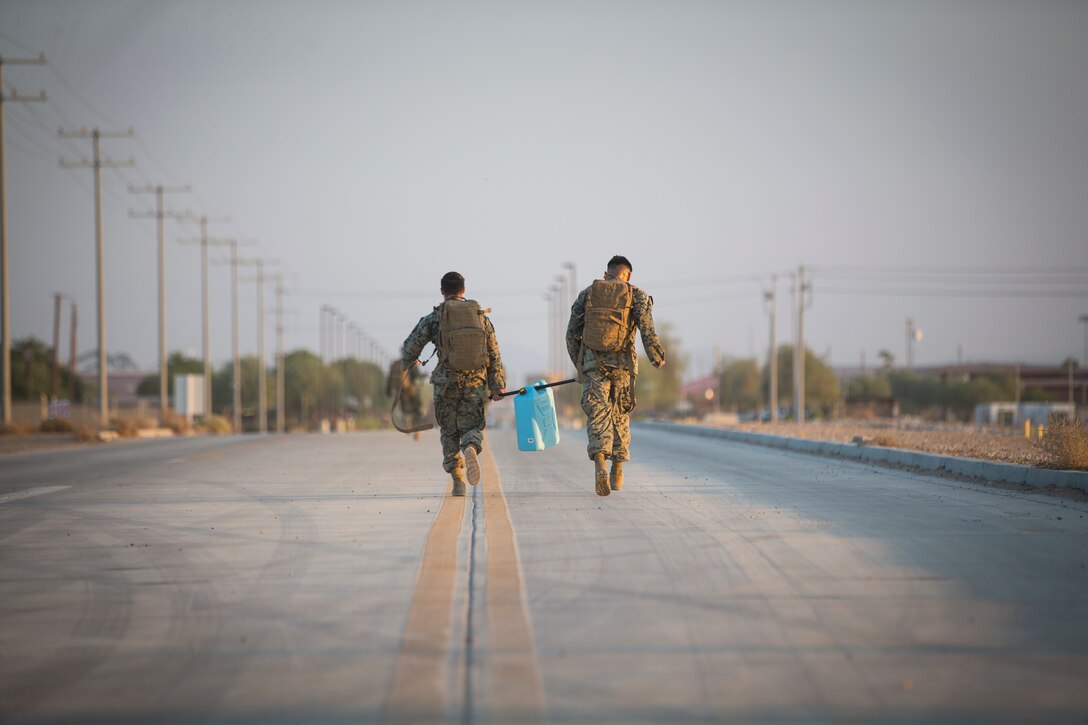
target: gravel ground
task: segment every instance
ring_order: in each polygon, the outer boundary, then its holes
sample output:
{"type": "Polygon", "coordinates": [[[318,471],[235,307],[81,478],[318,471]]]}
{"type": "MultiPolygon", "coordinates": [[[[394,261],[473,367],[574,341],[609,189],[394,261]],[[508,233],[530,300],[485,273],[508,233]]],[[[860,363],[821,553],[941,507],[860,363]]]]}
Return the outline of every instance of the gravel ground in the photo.
{"type": "Polygon", "coordinates": [[[913,421],[852,421],[810,422],[801,426],[791,423],[744,423],[725,426],[737,430],[851,444],[857,436],[872,438],[869,444],[961,457],[980,459],[1035,466],[1047,466],[1051,461],[1046,453],[1024,437],[1022,430],[1018,432],[1008,428],[949,424],[930,424],[913,421]]]}

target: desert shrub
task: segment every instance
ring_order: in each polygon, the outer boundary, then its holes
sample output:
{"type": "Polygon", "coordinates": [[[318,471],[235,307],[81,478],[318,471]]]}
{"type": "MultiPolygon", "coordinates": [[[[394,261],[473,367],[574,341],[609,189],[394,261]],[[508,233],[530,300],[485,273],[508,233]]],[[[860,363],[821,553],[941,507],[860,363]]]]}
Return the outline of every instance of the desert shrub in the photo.
{"type": "Polygon", "coordinates": [[[168,412],[164,417],[163,423],[164,427],[171,429],[177,435],[185,435],[191,433],[191,427],[187,419],[183,416],[176,415],[168,412]]]}
{"type": "Polygon", "coordinates": [[[1088,432],[1078,418],[1052,416],[1042,438],[1035,441],[1035,446],[1046,455],[1049,464],[1056,468],[1067,470],[1088,470],[1088,432]]]}
{"type": "Polygon", "coordinates": [[[0,435],[21,436],[29,435],[37,431],[38,427],[35,423],[11,423],[9,424],[0,424],[0,435]]]}
{"type": "Polygon", "coordinates": [[[871,444],[876,446],[887,447],[898,447],[898,441],[894,435],[884,433],[882,434],[877,434],[873,439],[871,444]]]}
{"type": "Polygon", "coordinates": [[[132,419],[119,419],[112,422],[112,426],[119,436],[125,438],[132,438],[136,436],[139,429],[138,422],[132,419]]]}
{"type": "Polygon", "coordinates": [[[74,427],[70,420],[59,418],[53,418],[42,421],[38,429],[44,433],[65,433],[74,431],[74,427]]]}
{"type": "Polygon", "coordinates": [[[227,418],[213,414],[206,416],[199,422],[198,427],[208,433],[215,435],[230,435],[233,431],[233,427],[231,423],[227,418]]]}
{"type": "Polygon", "coordinates": [[[82,442],[93,442],[97,441],[97,431],[95,428],[84,425],[78,425],[73,431],[75,440],[82,442]]]}

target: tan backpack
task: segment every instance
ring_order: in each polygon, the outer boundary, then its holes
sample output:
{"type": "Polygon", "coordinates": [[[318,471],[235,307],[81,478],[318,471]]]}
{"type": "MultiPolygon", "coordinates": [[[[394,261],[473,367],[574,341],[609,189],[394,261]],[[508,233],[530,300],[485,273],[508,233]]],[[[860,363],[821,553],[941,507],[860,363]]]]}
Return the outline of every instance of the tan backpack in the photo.
{"type": "Polygon", "coordinates": [[[483,317],[484,313],[477,302],[473,300],[449,299],[442,304],[440,314],[440,335],[439,346],[441,357],[449,368],[455,371],[472,371],[485,369],[487,365],[487,353],[483,317]]]}
{"type": "Polygon", "coordinates": [[[583,343],[585,347],[600,352],[619,352],[627,346],[633,296],[632,286],[623,281],[602,279],[593,281],[587,297],[583,331],[583,343]]]}

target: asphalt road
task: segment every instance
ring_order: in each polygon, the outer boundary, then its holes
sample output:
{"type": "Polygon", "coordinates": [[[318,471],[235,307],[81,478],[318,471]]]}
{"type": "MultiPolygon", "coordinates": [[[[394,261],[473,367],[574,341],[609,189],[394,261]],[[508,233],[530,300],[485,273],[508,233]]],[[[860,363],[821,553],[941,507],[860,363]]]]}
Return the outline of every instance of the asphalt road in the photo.
{"type": "Polygon", "coordinates": [[[0,456],[0,721],[15,723],[633,722],[1088,723],[1088,504],[668,432],[637,430],[624,491],[596,497],[582,432],[565,432],[561,446],[538,454],[516,452],[512,430],[494,430],[483,458],[484,482],[463,499],[448,498],[435,434],[417,442],[395,433],[145,441],[0,456]]]}

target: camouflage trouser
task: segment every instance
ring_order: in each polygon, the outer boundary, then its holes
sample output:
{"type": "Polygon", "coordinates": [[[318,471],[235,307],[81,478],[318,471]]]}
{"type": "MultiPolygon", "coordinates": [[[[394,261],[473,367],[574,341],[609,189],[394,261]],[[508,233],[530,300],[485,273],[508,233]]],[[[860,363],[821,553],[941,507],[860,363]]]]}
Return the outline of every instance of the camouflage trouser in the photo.
{"type": "Polygon", "coordinates": [[[617,461],[629,461],[630,425],[629,414],[635,405],[633,380],[629,371],[613,368],[605,368],[584,373],[581,405],[587,416],[588,455],[592,459],[598,452],[603,452],[606,458],[617,461]]]}
{"type": "Polygon", "coordinates": [[[485,385],[462,385],[452,379],[448,384],[435,386],[434,406],[436,421],[441,431],[440,435],[443,453],[443,469],[450,473],[460,464],[460,449],[469,444],[474,445],[478,451],[482,449],[483,431],[486,425],[486,404],[488,400],[488,391],[485,385]]]}
{"type": "Polygon", "coordinates": [[[418,387],[414,387],[404,389],[401,394],[400,403],[401,412],[407,417],[414,419],[421,417],[422,408],[421,395],[418,387]]]}

